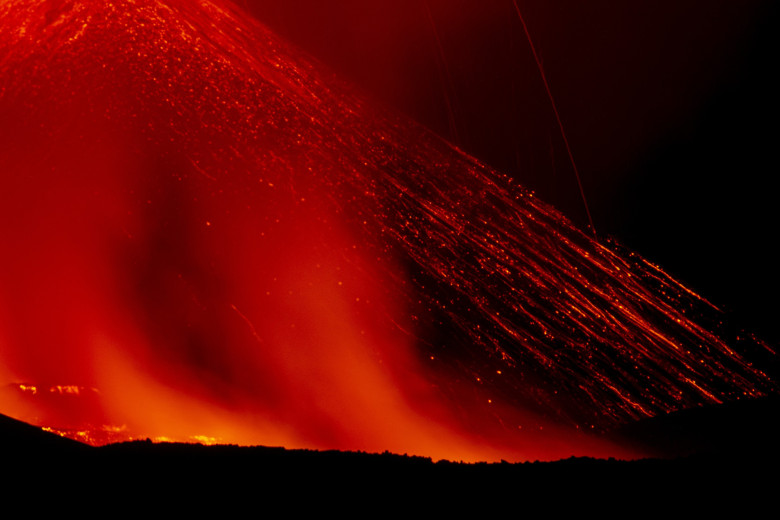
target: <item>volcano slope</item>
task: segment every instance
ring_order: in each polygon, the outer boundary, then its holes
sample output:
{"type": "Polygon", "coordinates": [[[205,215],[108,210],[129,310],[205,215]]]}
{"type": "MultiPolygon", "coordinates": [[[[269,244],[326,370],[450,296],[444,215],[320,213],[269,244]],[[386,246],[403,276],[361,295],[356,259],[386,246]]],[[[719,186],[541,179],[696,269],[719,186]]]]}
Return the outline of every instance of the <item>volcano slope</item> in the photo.
{"type": "Polygon", "coordinates": [[[0,259],[0,354],[1,412],[95,444],[137,437],[396,452],[469,460],[525,459],[632,453],[582,432],[600,432],[641,419],[699,406],[777,394],[777,385],[759,364],[776,356],[769,346],[749,334],[728,334],[719,310],[648,261],[614,243],[594,240],[528,191],[413,122],[370,103],[319,65],[223,0],[75,1],[12,0],[0,3],[0,236],[6,252],[0,259]]]}

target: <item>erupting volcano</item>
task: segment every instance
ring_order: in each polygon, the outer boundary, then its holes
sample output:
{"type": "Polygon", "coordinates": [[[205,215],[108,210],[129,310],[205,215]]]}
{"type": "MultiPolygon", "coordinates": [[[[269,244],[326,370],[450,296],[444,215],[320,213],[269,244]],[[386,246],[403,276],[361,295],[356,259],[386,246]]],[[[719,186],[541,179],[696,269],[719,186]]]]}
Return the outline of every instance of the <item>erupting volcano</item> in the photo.
{"type": "Polygon", "coordinates": [[[777,385],[754,362],[775,352],[753,336],[725,337],[717,309],[653,264],[618,245],[595,240],[531,193],[410,120],[365,102],[355,91],[225,0],[5,0],[0,3],[0,229],[0,412],[94,444],[137,438],[409,453],[461,460],[540,459],[577,455],[632,456],[632,451],[606,442],[597,434],[621,424],[682,409],[777,393],[777,385]]]}

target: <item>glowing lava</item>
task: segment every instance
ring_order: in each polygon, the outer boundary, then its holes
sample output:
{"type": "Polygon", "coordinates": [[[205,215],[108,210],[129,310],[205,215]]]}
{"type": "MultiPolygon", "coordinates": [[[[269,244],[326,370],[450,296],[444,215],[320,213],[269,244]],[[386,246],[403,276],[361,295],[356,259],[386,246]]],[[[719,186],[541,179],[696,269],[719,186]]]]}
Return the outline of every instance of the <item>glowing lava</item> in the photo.
{"type": "Polygon", "coordinates": [[[467,460],[565,457],[572,454],[625,455],[629,453],[580,433],[682,408],[776,392],[776,385],[744,356],[767,346],[750,338],[737,350],[713,332],[719,314],[709,304],[639,256],[591,240],[551,207],[414,123],[369,105],[311,61],[225,1],[146,0],[84,1],[8,0],[0,3],[0,241],[0,384],[0,411],[53,429],[94,443],[133,437],[403,452],[467,460]],[[94,390],[68,393],[28,391],[56,387],[94,390]]]}

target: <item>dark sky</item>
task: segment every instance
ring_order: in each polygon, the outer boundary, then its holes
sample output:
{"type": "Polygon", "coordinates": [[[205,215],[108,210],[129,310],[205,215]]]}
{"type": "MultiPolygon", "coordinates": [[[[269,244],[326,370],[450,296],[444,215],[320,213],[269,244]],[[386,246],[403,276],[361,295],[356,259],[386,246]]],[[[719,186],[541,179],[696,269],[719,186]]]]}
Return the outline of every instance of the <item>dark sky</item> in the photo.
{"type": "MultiPolygon", "coordinates": [[[[775,159],[778,81],[771,76],[777,65],[778,4],[769,0],[518,0],[542,60],[580,172],[597,231],[635,249],[722,307],[734,312],[738,322],[773,342],[780,340],[775,318],[780,280],[773,251],[778,225],[773,180],[779,170],[775,159]]],[[[377,101],[400,110],[502,172],[511,175],[584,227],[587,221],[577,184],[530,49],[510,0],[236,0],[270,27],[329,66],[377,101]]]]}

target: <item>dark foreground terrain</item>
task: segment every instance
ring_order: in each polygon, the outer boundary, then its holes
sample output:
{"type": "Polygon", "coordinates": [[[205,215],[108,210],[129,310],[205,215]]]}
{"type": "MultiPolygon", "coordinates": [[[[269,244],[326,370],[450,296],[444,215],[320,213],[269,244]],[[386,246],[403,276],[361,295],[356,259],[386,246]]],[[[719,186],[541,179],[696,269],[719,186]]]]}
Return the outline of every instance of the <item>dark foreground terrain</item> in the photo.
{"type": "Polygon", "coordinates": [[[84,498],[97,493],[129,505],[160,499],[180,510],[198,510],[202,505],[283,503],[294,510],[315,507],[346,507],[368,503],[394,509],[410,504],[448,511],[467,504],[501,510],[534,504],[559,510],[621,511],[626,505],[637,511],[655,510],[682,513],[716,512],[727,506],[751,518],[754,513],[775,514],[778,493],[777,398],[697,410],[636,424],[614,435],[633,438],[660,456],[633,461],[574,458],[552,462],[462,464],[401,455],[327,451],[287,450],[283,448],[162,444],[140,441],[93,448],[0,415],[0,453],[7,494],[17,486],[43,497],[54,491],[84,498]]]}

